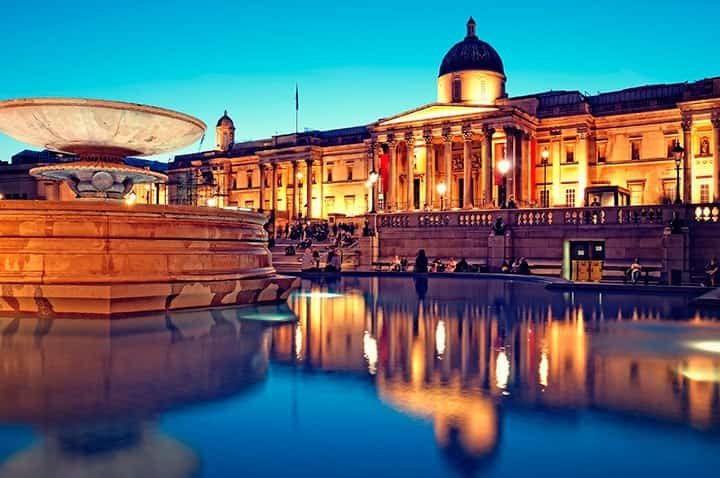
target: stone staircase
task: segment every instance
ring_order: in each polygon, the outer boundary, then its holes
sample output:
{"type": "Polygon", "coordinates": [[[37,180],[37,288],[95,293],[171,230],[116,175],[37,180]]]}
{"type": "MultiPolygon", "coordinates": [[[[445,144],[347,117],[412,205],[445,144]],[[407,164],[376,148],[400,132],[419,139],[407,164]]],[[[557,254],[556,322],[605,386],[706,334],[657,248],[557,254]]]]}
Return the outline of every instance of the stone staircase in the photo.
{"type": "MultiPolygon", "coordinates": [[[[296,245],[298,241],[282,240],[278,240],[274,246],[269,248],[272,254],[273,265],[278,273],[289,273],[300,272],[300,259],[304,251],[298,249],[295,256],[285,256],[285,248],[291,245],[296,245]]],[[[356,247],[354,248],[341,250],[343,258],[343,271],[357,270],[359,263],[360,249],[356,247]]],[[[332,245],[332,242],[314,243],[313,247],[321,253],[321,267],[324,266],[325,255],[324,250],[332,245]]]]}

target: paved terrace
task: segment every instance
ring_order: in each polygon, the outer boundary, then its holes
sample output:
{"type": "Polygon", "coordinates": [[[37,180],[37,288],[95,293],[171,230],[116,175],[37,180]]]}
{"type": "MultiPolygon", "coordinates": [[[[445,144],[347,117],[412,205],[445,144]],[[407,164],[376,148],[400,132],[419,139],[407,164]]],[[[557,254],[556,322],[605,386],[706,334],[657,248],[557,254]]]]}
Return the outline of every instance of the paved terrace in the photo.
{"type": "Polygon", "coordinates": [[[467,210],[424,212],[400,212],[367,216],[377,232],[376,237],[363,241],[361,267],[370,269],[374,263],[390,260],[395,254],[413,259],[419,249],[425,249],[430,258],[466,257],[469,262],[485,266],[492,271],[497,270],[505,257],[527,257],[535,272],[561,276],[564,257],[569,257],[569,245],[571,241],[596,241],[605,243],[605,271],[620,270],[637,257],[647,266],[657,268],[668,279],[672,270],[681,270],[683,282],[690,282],[693,276],[700,277],[705,263],[713,256],[720,256],[720,204],[695,204],[691,205],[664,205],[570,208],[467,210]],[[505,226],[504,234],[492,234],[492,227],[499,218],[505,226]],[[669,226],[675,216],[674,229],[669,226]]]}

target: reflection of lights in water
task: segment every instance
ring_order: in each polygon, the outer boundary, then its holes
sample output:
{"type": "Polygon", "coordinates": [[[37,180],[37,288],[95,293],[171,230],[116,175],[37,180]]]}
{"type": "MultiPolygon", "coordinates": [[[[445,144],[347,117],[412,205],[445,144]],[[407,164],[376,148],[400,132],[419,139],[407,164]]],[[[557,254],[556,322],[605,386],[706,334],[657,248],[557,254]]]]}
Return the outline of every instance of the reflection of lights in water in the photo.
{"type": "Polygon", "coordinates": [[[716,367],[680,366],[678,370],[682,376],[692,381],[701,382],[711,382],[720,383],[720,368],[716,367]]]}
{"type": "Polygon", "coordinates": [[[705,352],[715,353],[720,354],[720,341],[698,341],[696,342],[687,342],[686,345],[691,348],[697,350],[705,352]]]}
{"type": "Polygon", "coordinates": [[[303,335],[302,326],[298,324],[295,330],[295,354],[297,359],[302,359],[303,345],[303,335]]]}
{"type": "Polygon", "coordinates": [[[496,362],[496,368],[495,372],[496,376],[496,384],[498,388],[503,389],[507,388],[508,381],[510,373],[510,363],[507,356],[506,352],[502,349],[498,354],[496,362]]]}
{"type": "Polygon", "coordinates": [[[343,294],[328,292],[314,291],[316,292],[301,292],[294,294],[299,297],[318,298],[324,299],[331,298],[338,298],[343,297],[343,294]]]}
{"type": "Polygon", "coordinates": [[[446,348],[446,329],[444,320],[439,320],[436,327],[435,337],[436,345],[436,351],[438,356],[442,356],[445,352],[446,348]]]}
{"type": "Polygon", "coordinates": [[[544,387],[548,387],[549,364],[547,352],[544,351],[541,353],[541,357],[538,369],[539,375],[539,380],[540,384],[544,387]]]}
{"type": "Polygon", "coordinates": [[[369,373],[373,375],[376,373],[377,367],[378,356],[377,343],[376,339],[366,330],[363,335],[363,347],[364,357],[368,364],[368,369],[369,373]]]}

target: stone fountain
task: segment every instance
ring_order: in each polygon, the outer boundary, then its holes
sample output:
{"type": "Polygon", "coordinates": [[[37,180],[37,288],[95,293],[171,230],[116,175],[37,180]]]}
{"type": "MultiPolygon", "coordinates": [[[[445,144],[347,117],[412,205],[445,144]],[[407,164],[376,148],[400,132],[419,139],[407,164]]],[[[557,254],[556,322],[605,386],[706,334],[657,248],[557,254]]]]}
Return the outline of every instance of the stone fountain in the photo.
{"type": "Polygon", "coordinates": [[[166,176],[122,163],[125,157],[168,153],[193,143],[205,132],[206,125],[196,118],[169,110],[131,103],[81,99],[45,98],[0,101],[0,131],[27,144],[78,156],[77,161],[31,169],[33,176],[66,182],[80,201],[0,201],[0,311],[55,317],[120,317],[136,313],[201,307],[238,305],[285,300],[298,280],[275,274],[264,228],[265,217],[259,214],[202,207],[150,205],[126,205],[122,200],[136,183],[166,181],[166,176]]]}

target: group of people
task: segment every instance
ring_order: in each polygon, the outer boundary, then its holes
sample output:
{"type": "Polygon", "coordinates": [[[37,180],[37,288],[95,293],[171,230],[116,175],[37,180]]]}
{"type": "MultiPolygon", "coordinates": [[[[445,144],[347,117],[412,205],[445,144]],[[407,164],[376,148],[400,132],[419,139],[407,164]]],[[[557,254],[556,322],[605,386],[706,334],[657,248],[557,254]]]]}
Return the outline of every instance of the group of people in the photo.
{"type": "Polygon", "coordinates": [[[321,254],[311,246],[305,249],[300,261],[301,272],[341,272],[342,268],[342,258],[340,252],[332,248],[328,250],[325,262],[325,266],[321,268],[321,254]]]}
{"type": "MultiPolygon", "coordinates": [[[[442,262],[438,257],[429,263],[423,249],[421,252],[423,257],[419,253],[415,263],[414,272],[420,272],[417,268],[418,259],[420,260],[421,268],[424,263],[426,270],[423,272],[471,272],[472,268],[464,256],[458,261],[451,257],[447,263],[442,262]]],[[[390,265],[390,270],[394,272],[408,272],[409,262],[406,256],[401,257],[396,255],[393,259],[390,265]]]]}
{"type": "Polygon", "coordinates": [[[525,275],[531,275],[530,265],[525,257],[520,257],[513,260],[510,258],[508,258],[503,261],[501,265],[500,272],[505,273],[525,275]]]}

